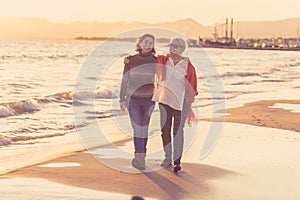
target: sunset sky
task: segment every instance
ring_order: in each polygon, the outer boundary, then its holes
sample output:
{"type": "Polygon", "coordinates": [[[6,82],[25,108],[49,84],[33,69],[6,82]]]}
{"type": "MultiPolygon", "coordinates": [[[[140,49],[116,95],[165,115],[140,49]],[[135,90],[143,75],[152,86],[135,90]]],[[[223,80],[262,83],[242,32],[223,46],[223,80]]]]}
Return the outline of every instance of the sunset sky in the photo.
{"type": "Polygon", "coordinates": [[[238,21],[250,21],[273,20],[283,19],[295,17],[299,17],[300,0],[208,0],[173,0],[169,1],[163,0],[153,0],[149,1],[135,0],[106,0],[37,0],[0,0],[0,16],[27,17],[39,17],[44,18],[52,22],[60,22],[83,21],[87,22],[96,21],[109,22],[124,21],[129,22],[138,21],[151,22],[149,23],[172,21],[189,17],[194,19],[204,25],[211,25],[217,22],[223,22],[226,17],[233,18],[238,21]]]}

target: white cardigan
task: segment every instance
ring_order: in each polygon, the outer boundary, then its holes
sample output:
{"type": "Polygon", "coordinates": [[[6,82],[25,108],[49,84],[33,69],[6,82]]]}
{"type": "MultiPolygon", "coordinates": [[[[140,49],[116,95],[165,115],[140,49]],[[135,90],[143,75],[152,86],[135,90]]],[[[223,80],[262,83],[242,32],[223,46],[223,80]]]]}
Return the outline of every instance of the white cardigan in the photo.
{"type": "Polygon", "coordinates": [[[184,58],[182,59],[174,66],[174,62],[170,56],[166,64],[166,79],[162,81],[157,83],[156,86],[152,100],[156,102],[162,103],[167,105],[176,110],[182,110],[185,96],[185,81],[186,81],[185,77],[187,73],[188,64],[188,60],[184,58]]]}

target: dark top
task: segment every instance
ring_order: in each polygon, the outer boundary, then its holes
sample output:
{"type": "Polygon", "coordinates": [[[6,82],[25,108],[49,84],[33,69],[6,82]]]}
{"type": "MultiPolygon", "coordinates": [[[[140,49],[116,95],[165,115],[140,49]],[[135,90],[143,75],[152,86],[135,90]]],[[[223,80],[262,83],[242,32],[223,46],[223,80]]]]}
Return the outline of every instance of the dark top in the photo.
{"type": "Polygon", "coordinates": [[[131,63],[125,65],[124,67],[120,93],[120,101],[126,101],[127,97],[144,98],[152,98],[153,95],[154,85],[155,66],[157,61],[157,59],[154,55],[150,54],[142,54],[140,53],[135,55],[127,57],[131,63]]]}

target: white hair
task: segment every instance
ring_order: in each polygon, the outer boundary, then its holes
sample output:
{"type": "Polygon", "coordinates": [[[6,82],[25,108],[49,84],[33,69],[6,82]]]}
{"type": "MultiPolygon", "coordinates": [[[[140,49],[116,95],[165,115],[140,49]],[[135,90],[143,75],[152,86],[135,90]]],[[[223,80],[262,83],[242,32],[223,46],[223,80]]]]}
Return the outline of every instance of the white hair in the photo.
{"type": "Polygon", "coordinates": [[[186,46],[186,42],[183,38],[179,37],[175,37],[171,39],[170,44],[176,43],[177,44],[183,48],[184,49],[185,49],[187,45],[186,46]]]}

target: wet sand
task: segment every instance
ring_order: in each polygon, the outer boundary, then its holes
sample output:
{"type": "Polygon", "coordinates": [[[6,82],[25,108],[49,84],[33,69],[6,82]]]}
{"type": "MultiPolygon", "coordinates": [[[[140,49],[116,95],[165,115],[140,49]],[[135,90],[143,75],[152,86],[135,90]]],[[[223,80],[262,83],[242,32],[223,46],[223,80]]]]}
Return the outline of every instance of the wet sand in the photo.
{"type": "MultiPolygon", "coordinates": [[[[223,131],[221,138],[215,148],[209,156],[203,160],[197,159],[203,140],[202,136],[196,138],[192,146],[185,153],[183,159],[183,169],[178,174],[174,174],[171,167],[147,173],[129,173],[110,168],[85,151],[78,151],[62,157],[37,165],[27,167],[2,176],[0,180],[1,192],[9,190],[11,186],[17,192],[22,186],[20,178],[44,180],[51,190],[62,187],[52,183],[58,183],[72,188],[87,189],[86,194],[92,194],[92,191],[107,193],[98,193],[88,199],[172,199],[178,200],[185,199],[220,199],[224,200],[235,199],[300,199],[299,183],[300,177],[300,141],[299,126],[300,113],[296,113],[283,109],[270,107],[277,103],[300,104],[300,100],[275,100],[273,101],[259,101],[247,104],[243,107],[228,109],[223,131]],[[11,180],[15,184],[3,186],[1,182],[11,180]]],[[[39,191],[39,186],[33,181],[27,187],[25,199],[39,198],[44,199],[53,199],[44,191],[39,191]]],[[[200,132],[209,126],[209,122],[200,121],[200,132]]],[[[72,199],[82,199],[83,192],[78,194],[74,190],[72,199]]],[[[13,194],[6,192],[4,198],[17,199],[13,194]]],[[[126,165],[131,162],[127,161],[118,163],[126,165]]],[[[64,192],[73,191],[66,188],[64,192]]],[[[124,142],[122,146],[128,144],[124,142]]],[[[157,143],[152,145],[162,145],[157,143]]]]}

